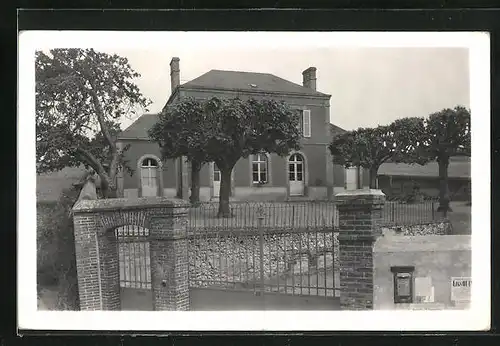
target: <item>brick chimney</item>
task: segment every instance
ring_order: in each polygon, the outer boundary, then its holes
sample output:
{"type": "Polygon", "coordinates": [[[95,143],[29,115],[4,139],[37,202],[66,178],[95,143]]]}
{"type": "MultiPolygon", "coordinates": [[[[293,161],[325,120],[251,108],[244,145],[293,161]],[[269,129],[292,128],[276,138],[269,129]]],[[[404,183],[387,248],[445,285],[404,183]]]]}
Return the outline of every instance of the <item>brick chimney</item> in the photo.
{"type": "Polygon", "coordinates": [[[179,62],[181,60],[177,57],[173,57],[170,63],[171,86],[171,93],[173,94],[178,86],[180,85],[180,71],[179,62]]]}
{"type": "Polygon", "coordinates": [[[303,86],[312,90],[316,91],[316,68],[314,67],[310,67],[308,68],[302,72],[303,76],[303,86]]]}

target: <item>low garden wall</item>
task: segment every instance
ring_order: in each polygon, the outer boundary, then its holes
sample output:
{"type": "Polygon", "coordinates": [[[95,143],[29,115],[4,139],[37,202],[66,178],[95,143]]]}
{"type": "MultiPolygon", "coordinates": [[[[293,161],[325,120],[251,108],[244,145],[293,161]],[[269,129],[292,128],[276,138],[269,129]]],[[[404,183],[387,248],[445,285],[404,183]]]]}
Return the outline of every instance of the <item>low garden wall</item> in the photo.
{"type": "Polygon", "coordinates": [[[385,234],[397,235],[406,236],[416,236],[439,235],[448,235],[452,234],[452,226],[450,222],[446,220],[431,222],[426,223],[405,225],[391,226],[386,226],[382,227],[382,233],[385,234]]]}

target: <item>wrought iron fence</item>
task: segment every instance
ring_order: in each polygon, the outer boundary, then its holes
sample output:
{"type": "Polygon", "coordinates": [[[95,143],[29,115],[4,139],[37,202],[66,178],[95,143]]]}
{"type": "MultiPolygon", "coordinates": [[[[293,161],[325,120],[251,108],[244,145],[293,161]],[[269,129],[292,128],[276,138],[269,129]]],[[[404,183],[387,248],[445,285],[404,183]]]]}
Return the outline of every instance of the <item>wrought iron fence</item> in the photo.
{"type": "MultiPolygon", "coordinates": [[[[191,287],[209,287],[213,288],[249,290],[258,293],[272,292],[295,295],[312,295],[328,297],[339,296],[337,237],[333,227],[294,229],[267,229],[263,227],[254,227],[234,229],[210,228],[201,229],[195,227],[188,230],[189,252],[189,279],[191,287]]],[[[259,223],[266,219],[261,217],[259,223]]]]}
{"type": "Polygon", "coordinates": [[[317,227],[332,227],[338,224],[338,215],[335,207],[332,201],[301,201],[299,202],[231,202],[230,207],[231,217],[227,218],[221,218],[217,217],[219,204],[211,202],[207,203],[202,203],[196,206],[190,208],[188,216],[190,228],[211,228],[215,227],[234,228],[262,227],[267,228],[294,228],[317,227]],[[265,218],[259,221],[259,213],[265,214],[265,218]]]}
{"type": "Polygon", "coordinates": [[[120,287],[144,289],[151,289],[150,249],[149,244],[149,229],[131,225],[127,225],[115,229],[115,234],[117,241],[119,259],[120,279],[120,287]]]}
{"type": "MultiPolygon", "coordinates": [[[[300,202],[247,202],[231,203],[232,218],[217,218],[218,203],[205,203],[189,209],[187,231],[189,246],[189,269],[190,285],[197,287],[215,287],[249,289],[255,292],[279,292],[289,294],[318,295],[328,297],[339,295],[338,251],[337,237],[338,213],[333,201],[302,201],[300,202]]],[[[119,253],[120,287],[151,289],[149,230],[140,227],[128,225],[115,229],[119,253]]],[[[435,211],[436,203],[432,201],[409,204],[396,201],[387,201],[383,209],[382,219],[383,225],[402,225],[419,224],[438,221],[440,217],[435,211]]]]}
{"type": "MultiPolygon", "coordinates": [[[[253,227],[263,227],[267,229],[298,229],[310,227],[338,227],[338,212],[334,201],[302,201],[298,202],[232,202],[230,206],[231,218],[217,218],[219,203],[202,203],[189,209],[188,222],[190,228],[231,228],[235,229],[253,227]],[[261,221],[259,221],[259,212],[264,213],[266,217],[261,221]]],[[[437,203],[431,200],[421,202],[409,203],[402,201],[386,201],[382,211],[382,224],[387,225],[406,225],[427,223],[439,220],[440,214],[436,212],[437,203]]]]}
{"type": "Polygon", "coordinates": [[[426,201],[411,203],[406,203],[403,201],[386,201],[382,211],[382,223],[385,225],[392,225],[396,226],[429,223],[437,221],[441,218],[440,214],[436,212],[437,203],[431,199],[426,201]]]}

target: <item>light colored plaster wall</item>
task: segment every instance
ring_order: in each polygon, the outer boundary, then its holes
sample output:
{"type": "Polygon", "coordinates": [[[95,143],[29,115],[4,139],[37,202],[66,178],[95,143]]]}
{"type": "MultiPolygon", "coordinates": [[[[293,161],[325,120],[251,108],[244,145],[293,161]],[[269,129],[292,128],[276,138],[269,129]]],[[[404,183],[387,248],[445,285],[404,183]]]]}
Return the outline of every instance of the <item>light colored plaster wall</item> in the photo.
{"type": "MultiPolygon", "coordinates": [[[[418,277],[430,277],[434,288],[434,304],[426,303],[420,304],[420,308],[428,304],[429,308],[436,306],[443,308],[454,308],[455,304],[451,300],[451,277],[471,277],[471,249],[470,236],[393,236],[387,235],[379,238],[375,244],[373,264],[374,268],[374,309],[379,310],[408,308],[408,304],[394,304],[394,284],[391,266],[414,266],[415,270],[413,275],[414,281],[418,277]]],[[[416,293],[414,289],[414,303],[416,293]]]]}

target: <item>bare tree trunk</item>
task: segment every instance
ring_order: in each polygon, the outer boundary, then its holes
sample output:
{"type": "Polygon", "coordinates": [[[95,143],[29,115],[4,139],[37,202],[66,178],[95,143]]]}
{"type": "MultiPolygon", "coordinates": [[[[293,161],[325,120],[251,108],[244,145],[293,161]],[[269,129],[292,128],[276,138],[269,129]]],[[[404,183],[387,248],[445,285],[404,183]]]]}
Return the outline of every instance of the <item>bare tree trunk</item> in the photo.
{"type": "Polygon", "coordinates": [[[226,166],[222,167],[218,166],[221,171],[221,181],[219,201],[219,206],[218,217],[222,217],[227,218],[231,217],[229,201],[231,189],[231,177],[232,167],[226,166]]]}
{"type": "Polygon", "coordinates": [[[200,172],[202,165],[199,161],[195,160],[191,161],[191,189],[190,202],[193,204],[199,203],[200,199],[200,172]]]}
{"type": "Polygon", "coordinates": [[[438,159],[439,173],[440,184],[439,199],[439,205],[437,209],[438,212],[441,211],[443,212],[443,216],[445,217],[447,216],[447,212],[452,211],[449,205],[450,200],[449,193],[448,180],[448,176],[449,156],[445,155],[441,155],[438,159]]]}
{"type": "Polygon", "coordinates": [[[370,185],[370,189],[376,189],[378,188],[377,183],[377,177],[378,167],[370,167],[369,171],[370,185]]]}
{"type": "Polygon", "coordinates": [[[117,185],[115,182],[116,177],[113,178],[108,175],[106,172],[99,174],[100,180],[100,187],[103,198],[107,199],[112,198],[116,198],[117,196],[117,185]]]}

